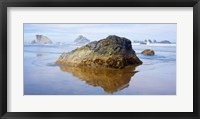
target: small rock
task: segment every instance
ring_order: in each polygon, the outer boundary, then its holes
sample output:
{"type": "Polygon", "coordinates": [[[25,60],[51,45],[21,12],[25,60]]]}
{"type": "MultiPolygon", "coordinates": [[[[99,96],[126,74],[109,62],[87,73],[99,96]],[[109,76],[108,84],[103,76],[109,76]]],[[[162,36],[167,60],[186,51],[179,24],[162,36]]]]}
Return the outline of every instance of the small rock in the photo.
{"type": "Polygon", "coordinates": [[[152,56],[156,54],[155,53],[154,51],[150,49],[147,49],[143,51],[142,50],[141,54],[152,56]]]}

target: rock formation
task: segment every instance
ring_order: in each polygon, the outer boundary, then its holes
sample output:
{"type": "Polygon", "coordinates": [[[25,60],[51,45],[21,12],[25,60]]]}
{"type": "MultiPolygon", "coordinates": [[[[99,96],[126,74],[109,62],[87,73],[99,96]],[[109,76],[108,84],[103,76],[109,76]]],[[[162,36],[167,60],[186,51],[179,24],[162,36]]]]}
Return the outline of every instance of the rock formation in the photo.
{"type": "Polygon", "coordinates": [[[33,44],[37,43],[36,40],[34,40],[30,43],[33,44]]]}
{"type": "Polygon", "coordinates": [[[151,56],[156,54],[155,53],[154,51],[150,49],[145,49],[147,50],[142,51],[141,54],[147,55],[151,56]]]}
{"type": "Polygon", "coordinates": [[[89,40],[85,37],[81,35],[79,35],[78,38],[76,38],[74,42],[77,44],[85,44],[90,42],[90,40],[89,40]]]}
{"type": "Polygon", "coordinates": [[[61,54],[61,55],[56,62],[57,64],[61,64],[73,66],[85,66],[98,67],[117,68],[123,68],[130,65],[138,65],[142,64],[142,61],[136,56],[135,52],[132,48],[131,42],[130,40],[126,38],[120,37],[113,35],[111,35],[107,37],[107,38],[92,42],[85,45],[70,52],[61,54]]]}
{"type": "Polygon", "coordinates": [[[46,36],[40,35],[36,35],[36,40],[34,40],[30,43],[35,44],[52,44],[53,42],[46,36]]]}
{"type": "Polygon", "coordinates": [[[164,44],[171,44],[171,42],[167,40],[162,40],[164,41],[160,41],[159,43],[164,44]]]}

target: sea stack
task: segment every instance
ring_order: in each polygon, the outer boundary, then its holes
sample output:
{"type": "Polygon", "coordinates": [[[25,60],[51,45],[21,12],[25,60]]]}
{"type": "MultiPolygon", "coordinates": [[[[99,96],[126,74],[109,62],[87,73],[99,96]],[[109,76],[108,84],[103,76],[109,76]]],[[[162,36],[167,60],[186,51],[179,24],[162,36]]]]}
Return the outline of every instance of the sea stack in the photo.
{"type": "Polygon", "coordinates": [[[160,41],[159,43],[164,44],[171,44],[171,42],[167,40],[162,40],[164,41],[160,41]]]}
{"type": "Polygon", "coordinates": [[[62,53],[61,55],[56,62],[56,64],[66,65],[73,66],[84,66],[97,67],[116,68],[120,69],[132,65],[136,66],[142,64],[142,61],[137,57],[135,52],[132,48],[131,42],[129,39],[122,37],[120,37],[115,35],[111,35],[107,37],[107,38],[92,42],[85,45],[70,52],[66,53],[62,53]]]}
{"type": "Polygon", "coordinates": [[[52,44],[53,43],[47,36],[41,35],[36,35],[36,40],[34,40],[30,43],[35,44],[52,44]]]}
{"type": "Polygon", "coordinates": [[[79,35],[74,41],[74,43],[79,44],[85,44],[90,42],[90,40],[89,40],[85,37],[83,35],[79,35]]]}

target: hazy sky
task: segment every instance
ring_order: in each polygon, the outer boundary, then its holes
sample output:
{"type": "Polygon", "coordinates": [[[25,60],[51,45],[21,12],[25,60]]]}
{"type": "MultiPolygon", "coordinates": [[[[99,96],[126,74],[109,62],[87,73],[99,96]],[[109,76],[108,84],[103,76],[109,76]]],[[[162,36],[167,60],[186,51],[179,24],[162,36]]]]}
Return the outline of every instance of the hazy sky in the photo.
{"type": "Polygon", "coordinates": [[[24,24],[24,41],[26,42],[30,42],[35,39],[35,35],[37,34],[44,35],[48,37],[54,42],[73,42],[79,35],[83,35],[91,41],[102,39],[108,36],[109,35],[116,35],[130,39],[131,41],[135,40],[139,40],[142,41],[146,39],[150,39],[159,41],[164,40],[168,40],[172,42],[176,42],[176,24],[24,24]]]}

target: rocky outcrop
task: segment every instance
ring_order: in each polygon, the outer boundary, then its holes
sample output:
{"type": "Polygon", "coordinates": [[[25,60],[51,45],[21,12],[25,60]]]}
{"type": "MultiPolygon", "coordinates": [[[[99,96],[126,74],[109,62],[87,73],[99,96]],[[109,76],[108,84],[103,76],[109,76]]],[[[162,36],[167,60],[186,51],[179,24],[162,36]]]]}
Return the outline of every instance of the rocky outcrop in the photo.
{"type": "Polygon", "coordinates": [[[75,39],[74,43],[79,44],[85,44],[90,42],[90,40],[89,40],[85,37],[81,35],[79,35],[78,38],[75,39]]]}
{"type": "Polygon", "coordinates": [[[35,44],[52,44],[53,42],[46,36],[40,35],[36,35],[36,40],[34,40],[30,43],[35,44]]]}
{"type": "Polygon", "coordinates": [[[155,53],[154,51],[150,49],[147,49],[143,51],[142,50],[141,54],[152,56],[156,54],[155,53]]]}
{"type": "Polygon", "coordinates": [[[138,65],[142,64],[142,61],[137,57],[135,52],[132,48],[131,42],[130,40],[126,38],[120,37],[113,35],[111,35],[107,37],[107,38],[92,42],[88,44],[74,50],[70,52],[61,54],[61,55],[56,62],[57,64],[61,64],[73,66],[86,66],[97,67],[116,68],[123,68],[130,65],[138,65]]]}
{"type": "Polygon", "coordinates": [[[125,69],[120,69],[102,68],[84,67],[73,67],[62,65],[60,65],[60,67],[61,71],[68,72],[73,74],[73,76],[78,77],[76,78],[83,81],[87,84],[94,87],[101,87],[106,93],[113,94],[113,93],[124,89],[128,87],[131,79],[137,71],[133,71],[135,70],[135,67],[132,66],[124,68],[125,69]]]}

